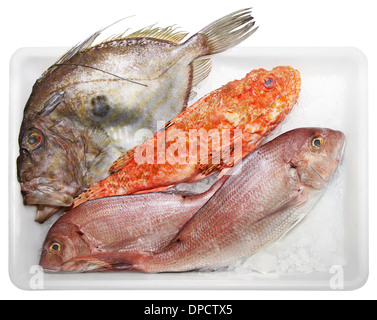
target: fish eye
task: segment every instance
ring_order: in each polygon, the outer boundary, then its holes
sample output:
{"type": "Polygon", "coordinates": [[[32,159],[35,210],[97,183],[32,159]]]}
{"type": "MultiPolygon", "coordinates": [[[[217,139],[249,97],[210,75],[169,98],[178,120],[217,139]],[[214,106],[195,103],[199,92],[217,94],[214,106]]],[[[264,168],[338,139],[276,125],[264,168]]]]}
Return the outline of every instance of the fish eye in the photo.
{"type": "Polygon", "coordinates": [[[26,143],[29,148],[35,148],[39,146],[42,143],[43,139],[43,135],[38,132],[34,131],[30,133],[29,133],[26,140],[26,143]]]}
{"type": "Polygon", "coordinates": [[[323,139],[320,137],[316,137],[313,139],[312,140],[311,144],[314,149],[318,149],[322,146],[323,142],[323,139]]]}
{"type": "Polygon", "coordinates": [[[273,78],[270,77],[264,80],[264,86],[269,89],[271,89],[275,87],[275,82],[273,78]]]}
{"type": "Polygon", "coordinates": [[[60,252],[61,248],[61,244],[59,242],[55,241],[54,241],[50,243],[49,247],[49,251],[53,253],[60,252]]]}

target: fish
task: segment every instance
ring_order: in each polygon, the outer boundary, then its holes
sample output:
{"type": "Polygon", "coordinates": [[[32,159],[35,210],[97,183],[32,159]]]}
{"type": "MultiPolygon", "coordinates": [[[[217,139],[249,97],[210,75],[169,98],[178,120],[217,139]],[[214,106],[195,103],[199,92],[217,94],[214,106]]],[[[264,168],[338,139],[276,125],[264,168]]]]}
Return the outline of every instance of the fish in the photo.
{"type": "MultiPolygon", "coordinates": [[[[345,136],[343,132],[326,128],[299,128],[287,132],[264,144],[234,168],[234,172],[215,193],[176,234],[169,243],[156,250],[98,252],[93,254],[78,253],[76,257],[69,260],[60,266],[59,270],[67,272],[126,271],[136,271],[148,273],[171,272],[182,272],[196,270],[217,270],[241,259],[249,257],[263,247],[284,236],[305,218],[323,193],[342,159],[345,142],[345,136]]],[[[68,246],[73,245],[66,242],[68,246]]],[[[101,228],[100,224],[96,227],[101,228]]]]}
{"type": "Polygon", "coordinates": [[[153,25],[127,35],[116,36],[95,45],[95,41],[103,30],[98,31],[66,53],[36,81],[25,107],[19,135],[19,155],[17,159],[17,175],[25,205],[37,205],[38,209],[35,220],[42,223],[61,208],[72,206],[74,197],[95,183],[105,178],[113,161],[136,145],[134,137],[139,130],[149,130],[156,133],[158,121],[164,123],[186,108],[189,100],[194,93],[194,88],[210,74],[211,64],[210,56],[224,51],[242,42],[257,30],[249,7],[227,15],[215,21],[187,39],[188,33],[179,30],[175,27],[160,28],[153,25]]]}
{"type": "Polygon", "coordinates": [[[207,94],[167,123],[164,128],[142,144],[131,150],[116,160],[109,170],[110,175],[94,185],[74,199],[73,208],[91,199],[116,195],[131,194],[141,192],[161,191],[179,183],[196,181],[218,172],[224,175],[235,163],[255,150],[263,141],[285,118],[297,102],[301,86],[301,79],[299,71],[289,66],[279,66],[269,70],[261,68],[250,71],[245,77],[239,80],[234,80],[207,94]]]}
{"type": "Polygon", "coordinates": [[[224,176],[213,184],[207,191],[197,194],[192,194],[185,192],[170,191],[110,197],[93,200],[67,212],[58,219],[49,230],[43,245],[40,264],[45,271],[59,271],[62,265],[79,254],[94,254],[99,252],[140,251],[154,251],[167,244],[190,218],[209,200],[225,181],[227,177],[224,176]]]}

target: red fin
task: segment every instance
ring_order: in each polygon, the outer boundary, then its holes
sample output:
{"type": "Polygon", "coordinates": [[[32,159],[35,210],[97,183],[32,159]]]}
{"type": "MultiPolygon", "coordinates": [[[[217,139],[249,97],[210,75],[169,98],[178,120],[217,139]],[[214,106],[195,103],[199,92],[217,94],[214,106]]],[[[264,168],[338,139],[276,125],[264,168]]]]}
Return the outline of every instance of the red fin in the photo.
{"type": "Polygon", "coordinates": [[[110,175],[119,171],[124,166],[131,161],[134,157],[135,149],[136,147],[127,152],[127,153],[121,156],[113,162],[113,163],[108,172],[109,172],[110,175]]]}
{"type": "Polygon", "coordinates": [[[224,176],[228,175],[228,176],[232,174],[233,171],[236,166],[242,159],[242,157],[234,157],[234,166],[227,168],[222,169],[218,177],[218,181],[219,180],[224,176]]]}
{"type": "MultiPolygon", "coordinates": [[[[125,166],[133,159],[134,159],[135,154],[135,150],[139,147],[144,145],[152,141],[153,141],[154,144],[154,139],[157,137],[158,131],[154,136],[143,143],[139,146],[137,146],[130,150],[125,154],[121,156],[117,159],[114,161],[112,165],[108,171],[110,175],[115,173],[122,169],[125,166]]],[[[165,124],[165,125],[159,132],[165,131],[170,127],[174,125],[175,123],[174,119],[173,119],[169,121],[165,124]]]]}
{"type": "Polygon", "coordinates": [[[101,252],[89,255],[79,256],[69,260],[62,265],[61,269],[62,271],[79,272],[99,272],[115,270],[134,271],[143,271],[138,268],[138,264],[145,258],[147,254],[142,253],[128,252],[101,252]]]}
{"type": "Polygon", "coordinates": [[[163,186],[151,189],[144,190],[136,192],[133,194],[137,194],[150,193],[159,192],[164,191],[172,187],[174,185],[171,185],[167,186],[163,186]]]}
{"type": "Polygon", "coordinates": [[[92,200],[101,197],[101,193],[104,191],[104,187],[103,186],[102,181],[96,184],[95,184],[81,194],[77,197],[75,198],[72,207],[69,209],[72,209],[89,200],[92,200]]]}
{"type": "Polygon", "coordinates": [[[145,240],[142,238],[148,237],[151,233],[147,233],[145,234],[133,237],[129,237],[123,240],[116,242],[114,242],[108,245],[100,247],[100,251],[104,253],[107,252],[129,251],[136,248],[139,249],[142,245],[143,244],[139,243],[145,240]]]}

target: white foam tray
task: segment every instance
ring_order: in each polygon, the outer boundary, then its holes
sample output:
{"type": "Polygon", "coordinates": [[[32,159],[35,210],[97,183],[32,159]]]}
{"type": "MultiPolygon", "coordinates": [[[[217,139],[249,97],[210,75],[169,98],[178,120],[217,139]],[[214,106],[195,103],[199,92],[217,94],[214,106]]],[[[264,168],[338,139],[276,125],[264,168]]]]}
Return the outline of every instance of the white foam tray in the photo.
{"type": "Polygon", "coordinates": [[[27,290],[48,289],[259,289],[350,290],[362,286],[368,278],[368,225],[367,108],[367,60],[363,53],[354,48],[285,48],[263,47],[257,48],[239,47],[213,57],[213,66],[211,74],[198,89],[198,98],[232,80],[244,77],[250,70],[263,67],[269,69],[279,65],[290,65],[301,72],[302,86],[299,102],[283,124],[277,128],[272,137],[294,128],[312,126],[327,127],[343,131],[346,135],[346,147],[343,160],[337,173],[320,201],[305,220],[284,238],[259,252],[245,261],[236,263],[228,269],[214,272],[200,272],[149,274],[120,272],[75,274],[41,273],[37,266],[44,238],[54,219],[42,225],[34,222],[35,207],[24,206],[16,176],[16,159],[18,155],[18,136],[24,107],[36,79],[65,52],[68,48],[23,48],[16,52],[11,59],[10,88],[10,162],[9,186],[10,190],[9,235],[9,274],[12,281],[17,287],[27,290]]]}

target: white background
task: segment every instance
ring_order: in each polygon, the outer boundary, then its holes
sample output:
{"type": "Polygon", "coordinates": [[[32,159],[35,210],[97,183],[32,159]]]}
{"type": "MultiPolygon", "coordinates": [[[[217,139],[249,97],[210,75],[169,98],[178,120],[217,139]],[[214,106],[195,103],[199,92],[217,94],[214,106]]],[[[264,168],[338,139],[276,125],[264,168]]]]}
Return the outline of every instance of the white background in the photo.
{"type": "Polygon", "coordinates": [[[186,2],[165,0],[151,1],[102,0],[78,1],[67,0],[58,2],[38,0],[29,1],[15,0],[2,4],[0,20],[1,36],[1,83],[2,111],[0,129],[4,150],[0,160],[1,202],[4,208],[0,223],[0,242],[3,249],[0,264],[0,299],[7,299],[180,299],[276,299],[280,298],[305,299],[377,299],[377,269],[376,226],[376,204],[373,200],[376,193],[376,170],[373,164],[376,163],[375,138],[377,138],[376,120],[377,90],[377,47],[376,38],[377,24],[375,16],[375,1],[371,0],[348,1],[330,0],[303,1],[297,0],[242,0],[221,2],[217,1],[190,0],[186,2]],[[324,292],[239,291],[183,291],[56,291],[52,292],[40,291],[22,291],[11,283],[8,274],[8,159],[7,153],[9,132],[9,62],[13,52],[22,47],[70,47],[99,29],[129,15],[143,16],[146,25],[158,22],[160,26],[176,24],[186,31],[194,32],[216,19],[233,11],[250,6],[254,7],[253,14],[260,28],[253,36],[240,45],[243,46],[269,46],[273,47],[286,46],[350,46],[359,48],[366,54],[369,64],[369,89],[369,139],[371,146],[369,153],[369,191],[370,195],[369,214],[370,236],[370,270],[368,282],[361,288],[354,291],[340,292],[324,292]]]}

